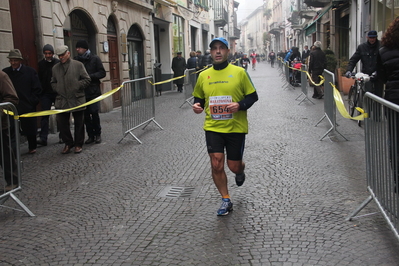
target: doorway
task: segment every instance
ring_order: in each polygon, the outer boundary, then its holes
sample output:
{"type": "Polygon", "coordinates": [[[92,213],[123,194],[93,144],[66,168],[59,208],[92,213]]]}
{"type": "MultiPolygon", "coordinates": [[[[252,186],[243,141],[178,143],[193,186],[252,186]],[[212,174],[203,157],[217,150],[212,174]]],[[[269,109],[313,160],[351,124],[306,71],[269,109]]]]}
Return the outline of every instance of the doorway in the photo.
{"type": "MultiPolygon", "coordinates": [[[[117,32],[114,21],[113,21],[112,17],[109,17],[107,27],[107,38],[109,46],[109,60],[110,78],[112,89],[114,89],[120,86],[120,79],[119,62],[118,43],[117,36],[117,32]]],[[[121,106],[121,96],[120,90],[112,95],[113,99],[113,108],[121,106]]]]}

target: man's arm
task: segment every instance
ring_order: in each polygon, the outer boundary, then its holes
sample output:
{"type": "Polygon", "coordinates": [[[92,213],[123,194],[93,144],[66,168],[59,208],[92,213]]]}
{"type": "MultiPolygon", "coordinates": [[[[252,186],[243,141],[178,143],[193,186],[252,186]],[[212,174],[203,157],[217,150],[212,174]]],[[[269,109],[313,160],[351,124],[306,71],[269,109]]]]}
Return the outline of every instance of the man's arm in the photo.
{"type": "Polygon", "coordinates": [[[243,110],[244,111],[248,109],[257,101],[258,101],[258,96],[256,91],[252,93],[245,96],[243,100],[239,101],[238,103],[240,107],[239,110],[243,110]]]}
{"type": "Polygon", "coordinates": [[[96,72],[89,74],[90,78],[93,80],[99,80],[105,77],[106,76],[106,72],[103,66],[101,59],[100,59],[97,55],[95,64],[96,66],[96,72]]]}
{"type": "Polygon", "coordinates": [[[349,61],[347,68],[347,72],[348,71],[352,72],[355,67],[357,63],[361,58],[361,56],[360,45],[359,45],[356,50],[356,51],[352,56],[349,61]]]}

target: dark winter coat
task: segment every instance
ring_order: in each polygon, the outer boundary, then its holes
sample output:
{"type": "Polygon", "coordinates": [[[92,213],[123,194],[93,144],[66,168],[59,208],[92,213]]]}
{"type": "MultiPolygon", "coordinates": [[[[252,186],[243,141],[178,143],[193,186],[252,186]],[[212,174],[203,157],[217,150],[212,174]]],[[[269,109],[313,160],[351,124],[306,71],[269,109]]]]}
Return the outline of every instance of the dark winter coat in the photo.
{"type": "Polygon", "coordinates": [[[76,56],[74,59],[79,61],[83,63],[88,74],[89,74],[91,81],[89,86],[85,88],[85,93],[87,101],[91,100],[101,95],[100,80],[106,76],[106,72],[103,66],[101,59],[96,55],[89,52],[87,55],[85,54],[81,56],[76,56]]]}
{"type": "MultiPolygon", "coordinates": [[[[182,57],[177,57],[177,56],[172,59],[172,65],[171,67],[174,73],[174,77],[176,77],[183,76],[186,69],[186,60],[182,57]]],[[[184,78],[179,78],[181,79],[174,80],[174,83],[179,85],[184,84],[184,78]]]]}
{"type": "Polygon", "coordinates": [[[59,59],[55,58],[50,62],[49,63],[46,59],[42,59],[42,60],[38,62],[38,75],[42,88],[42,93],[45,94],[55,94],[50,84],[52,76],[52,69],[54,65],[60,62],[59,59]]]}
{"type": "Polygon", "coordinates": [[[379,81],[385,83],[385,98],[390,101],[399,104],[399,49],[389,49],[385,47],[381,47],[379,50],[379,53],[377,57],[377,76],[379,81]]]}
{"type": "Polygon", "coordinates": [[[187,69],[194,69],[198,70],[199,68],[199,60],[195,55],[194,57],[190,57],[187,61],[187,69]]]}
{"type": "Polygon", "coordinates": [[[201,68],[203,68],[208,65],[211,65],[213,61],[210,53],[208,52],[206,52],[202,59],[202,63],[201,68]]]}
{"type": "MultiPolygon", "coordinates": [[[[75,60],[69,59],[65,64],[59,63],[54,66],[52,70],[52,79],[51,84],[53,89],[57,94],[55,102],[55,109],[67,109],[75,107],[83,104],[86,102],[85,93],[85,89],[90,83],[90,78],[84,66],[81,62],[75,60]]],[[[85,109],[85,107],[71,111],[80,111],[85,109]]]]}
{"type": "Polygon", "coordinates": [[[17,93],[19,100],[19,104],[17,105],[17,109],[19,114],[23,114],[36,111],[36,107],[39,102],[39,98],[42,91],[41,85],[36,71],[32,68],[24,65],[22,65],[18,71],[13,71],[12,66],[2,69],[10,78],[17,93]]]}
{"type": "Polygon", "coordinates": [[[309,73],[315,72],[316,73],[321,74],[326,67],[326,56],[324,52],[319,48],[314,48],[316,49],[312,51],[309,56],[309,67],[308,69],[309,73]]]}
{"type": "MultiPolygon", "coordinates": [[[[12,83],[12,82],[9,77],[5,72],[1,71],[0,72],[0,103],[9,102],[17,106],[19,101],[17,94],[12,83]]],[[[1,111],[1,115],[2,129],[7,129],[9,124],[8,115],[7,115],[1,111]]]]}
{"type": "Polygon", "coordinates": [[[375,71],[376,71],[377,59],[380,43],[378,39],[373,45],[368,42],[363,43],[358,46],[356,51],[352,56],[349,61],[348,65],[347,70],[348,71],[352,72],[356,65],[359,60],[361,60],[362,64],[361,72],[370,75],[375,71]]]}
{"type": "Polygon", "coordinates": [[[310,54],[310,50],[308,49],[309,50],[304,51],[306,50],[303,50],[302,55],[302,62],[305,63],[307,58],[310,54]]]}

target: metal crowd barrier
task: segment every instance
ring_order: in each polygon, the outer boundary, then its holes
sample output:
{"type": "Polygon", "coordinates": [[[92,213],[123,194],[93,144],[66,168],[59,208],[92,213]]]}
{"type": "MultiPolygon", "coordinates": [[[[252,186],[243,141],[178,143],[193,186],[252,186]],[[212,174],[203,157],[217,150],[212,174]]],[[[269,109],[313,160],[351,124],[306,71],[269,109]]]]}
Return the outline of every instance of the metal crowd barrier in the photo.
{"type": "Polygon", "coordinates": [[[0,206],[2,207],[20,211],[24,211],[31,216],[35,216],[14,194],[21,189],[21,163],[19,145],[19,120],[15,119],[11,116],[8,117],[4,112],[10,113],[11,111],[14,115],[18,115],[16,107],[12,104],[7,102],[8,103],[0,103],[1,117],[4,118],[0,122],[0,152],[1,170],[3,181],[1,186],[3,194],[0,194],[0,206]],[[10,198],[16,202],[22,209],[17,209],[3,204],[10,198]]]}
{"type": "Polygon", "coordinates": [[[317,122],[315,126],[317,126],[325,117],[329,122],[331,126],[331,127],[320,139],[320,141],[324,139],[327,135],[334,131],[341,135],[346,141],[347,139],[337,130],[336,115],[336,106],[335,102],[333,89],[334,89],[330,83],[335,84],[335,75],[331,72],[325,69],[323,73],[323,77],[325,78],[324,85],[324,114],[322,118],[317,122]]]}
{"type": "Polygon", "coordinates": [[[286,79],[282,81],[286,81],[285,82],[282,87],[284,88],[285,85],[285,89],[287,89],[291,87],[294,88],[292,89],[296,89],[292,86],[291,86],[290,81],[290,69],[288,65],[288,61],[287,63],[283,64],[284,68],[285,78],[286,79]]]}
{"type": "Polygon", "coordinates": [[[310,101],[311,103],[316,104],[308,98],[308,90],[307,73],[306,75],[307,70],[307,66],[304,64],[302,64],[301,67],[301,93],[296,99],[297,101],[299,97],[304,96],[304,98],[300,101],[298,105],[299,105],[306,100],[310,101]]]}
{"type": "Polygon", "coordinates": [[[367,188],[370,193],[370,195],[358,208],[347,217],[347,220],[351,220],[373,199],[398,240],[399,240],[399,188],[398,190],[399,182],[399,106],[383,99],[371,93],[367,92],[364,97],[364,109],[367,114],[364,125],[365,135],[367,188]]]}
{"type": "Polygon", "coordinates": [[[155,121],[155,106],[154,87],[147,81],[154,78],[151,76],[147,77],[126,81],[122,83],[121,94],[122,124],[123,136],[119,143],[129,134],[141,144],[142,142],[131,132],[134,130],[144,125],[143,131],[149,123],[154,122],[160,129],[164,129],[155,121]]]}
{"type": "Polygon", "coordinates": [[[193,90],[197,81],[197,78],[196,69],[192,68],[194,69],[186,69],[184,73],[185,77],[184,78],[184,91],[185,101],[181,104],[180,108],[187,103],[188,104],[191,106],[192,105],[192,101],[194,97],[192,96],[193,90]]]}

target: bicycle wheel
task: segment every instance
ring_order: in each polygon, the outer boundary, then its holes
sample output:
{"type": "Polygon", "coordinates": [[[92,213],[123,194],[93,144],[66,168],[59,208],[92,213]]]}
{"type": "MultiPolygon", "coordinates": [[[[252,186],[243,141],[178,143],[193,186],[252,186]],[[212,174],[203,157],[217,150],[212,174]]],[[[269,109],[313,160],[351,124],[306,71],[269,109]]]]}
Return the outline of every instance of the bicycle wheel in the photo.
{"type": "Polygon", "coordinates": [[[349,115],[353,117],[354,111],[355,111],[356,103],[356,94],[357,94],[356,90],[356,86],[354,85],[353,84],[350,88],[348,95],[348,111],[349,115]]]}

